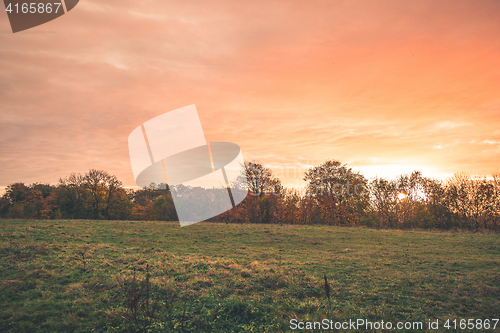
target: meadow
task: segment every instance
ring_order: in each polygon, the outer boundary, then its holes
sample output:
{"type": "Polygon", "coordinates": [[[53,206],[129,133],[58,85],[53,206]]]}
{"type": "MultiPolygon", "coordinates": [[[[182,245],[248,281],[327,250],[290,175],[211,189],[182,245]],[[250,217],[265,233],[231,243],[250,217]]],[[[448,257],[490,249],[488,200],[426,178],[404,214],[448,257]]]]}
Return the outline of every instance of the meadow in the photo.
{"type": "MultiPolygon", "coordinates": [[[[182,229],[177,222],[147,222],[71,220],[5,220],[0,220],[0,332],[290,332],[290,321],[319,321],[325,318],[340,322],[359,319],[388,322],[424,322],[439,320],[439,330],[423,328],[422,332],[455,331],[442,327],[447,319],[495,319],[500,317],[500,235],[491,233],[452,232],[413,230],[380,230],[357,227],[251,224],[200,223],[182,229]]],[[[364,329],[347,329],[343,332],[367,332],[376,330],[364,329]]]]}

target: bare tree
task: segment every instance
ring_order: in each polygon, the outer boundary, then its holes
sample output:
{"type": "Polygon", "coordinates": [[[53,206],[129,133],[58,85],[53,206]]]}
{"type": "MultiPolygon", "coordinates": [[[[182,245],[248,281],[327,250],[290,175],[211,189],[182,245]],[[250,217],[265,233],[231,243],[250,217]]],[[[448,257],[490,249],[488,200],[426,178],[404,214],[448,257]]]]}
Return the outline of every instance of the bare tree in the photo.
{"type": "Polygon", "coordinates": [[[489,225],[494,222],[494,208],[496,205],[496,198],[495,193],[498,189],[496,185],[495,177],[492,182],[485,177],[479,178],[473,178],[463,173],[461,174],[456,174],[447,182],[446,193],[450,210],[458,221],[458,225],[463,228],[471,228],[476,231],[489,225]]]}
{"type": "Polygon", "coordinates": [[[245,170],[247,181],[248,188],[250,193],[255,196],[260,196],[273,194],[278,195],[282,193],[283,187],[280,180],[277,178],[273,177],[272,171],[259,162],[255,161],[250,162],[245,162],[245,170]]]}
{"type": "Polygon", "coordinates": [[[83,187],[89,192],[90,198],[90,202],[93,218],[98,219],[101,215],[108,220],[109,217],[109,209],[116,203],[117,193],[120,188],[121,190],[122,182],[118,180],[116,176],[110,174],[105,171],[93,169],[83,176],[83,187]]]}

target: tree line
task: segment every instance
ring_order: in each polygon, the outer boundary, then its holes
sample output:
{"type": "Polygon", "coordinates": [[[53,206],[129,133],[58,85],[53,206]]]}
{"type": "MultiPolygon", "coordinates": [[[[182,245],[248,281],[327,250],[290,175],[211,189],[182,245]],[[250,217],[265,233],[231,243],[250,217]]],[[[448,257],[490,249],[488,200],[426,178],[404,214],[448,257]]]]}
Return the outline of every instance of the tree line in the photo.
{"type": "MultiPolygon", "coordinates": [[[[380,228],[397,228],[404,229],[417,228],[456,229],[477,231],[482,230],[500,230],[500,174],[495,174],[491,177],[474,177],[464,174],[457,174],[445,181],[425,177],[418,171],[392,179],[377,178],[369,180],[337,160],[330,160],[306,170],[304,177],[306,185],[303,189],[291,189],[283,187],[279,178],[275,177],[270,169],[257,161],[246,162],[244,168],[249,194],[237,207],[209,220],[230,223],[309,224],[319,224],[343,226],[364,226],[380,228]]],[[[91,170],[84,175],[74,174],[60,179],[57,185],[15,183],[7,186],[6,192],[0,199],[0,218],[61,219],[160,220],[176,221],[177,216],[169,186],[165,184],[154,184],[136,191],[123,188],[122,182],[105,171],[91,170]]]]}

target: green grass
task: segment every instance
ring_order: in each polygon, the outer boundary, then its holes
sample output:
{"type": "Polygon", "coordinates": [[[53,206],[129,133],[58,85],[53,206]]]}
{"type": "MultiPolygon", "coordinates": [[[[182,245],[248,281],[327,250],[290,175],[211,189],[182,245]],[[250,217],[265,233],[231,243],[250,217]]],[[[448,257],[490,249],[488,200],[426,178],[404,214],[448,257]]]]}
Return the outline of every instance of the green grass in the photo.
{"type": "Polygon", "coordinates": [[[289,320],[312,321],[326,318],[337,321],[362,318],[374,321],[423,321],[440,319],[440,328],[446,319],[500,318],[500,236],[494,234],[385,230],[321,226],[251,225],[200,223],[184,228],[175,223],[153,222],[0,220],[0,332],[112,332],[133,331],[137,329],[127,308],[125,293],[134,274],[141,280],[146,276],[146,264],[151,275],[151,300],[158,303],[148,331],[225,332],[274,332],[289,331],[289,320]],[[331,301],[326,300],[323,275],[328,277],[331,289],[331,301]]]}

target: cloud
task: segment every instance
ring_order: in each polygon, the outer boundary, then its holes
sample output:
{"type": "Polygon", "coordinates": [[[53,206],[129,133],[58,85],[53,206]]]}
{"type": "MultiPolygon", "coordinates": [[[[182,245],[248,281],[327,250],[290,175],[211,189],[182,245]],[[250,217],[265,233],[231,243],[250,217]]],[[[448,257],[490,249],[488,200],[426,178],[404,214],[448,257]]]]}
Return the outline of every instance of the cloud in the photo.
{"type": "Polygon", "coordinates": [[[441,128],[445,128],[452,129],[459,128],[465,126],[469,126],[472,124],[466,123],[458,123],[450,121],[446,121],[438,124],[438,127],[441,128]]]}
{"type": "MultiPolygon", "coordinates": [[[[331,158],[346,161],[370,174],[379,172],[369,159],[376,155],[382,167],[401,164],[425,169],[433,176],[461,171],[491,173],[498,170],[500,156],[470,142],[500,141],[499,125],[500,51],[491,41],[500,38],[499,2],[487,1],[480,6],[471,1],[417,2],[383,1],[325,2],[263,1],[247,2],[107,1],[86,0],[64,17],[36,28],[36,33],[0,34],[0,162],[2,166],[0,186],[16,182],[54,182],[72,172],[84,172],[91,168],[104,169],[118,176],[128,186],[134,185],[128,157],[127,138],[130,131],[143,122],[167,111],[195,103],[208,140],[238,142],[245,157],[275,165],[296,166],[307,161],[319,163],[331,158]],[[437,143],[447,149],[433,149],[437,143]]],[[[7,18],[0,17],[0,30],[9,31],[7,18]]],[[[283,182],[296,182],[293,177],[283,182]]]]}
{"type": "Polygon", "coordinates": [[[488,144],[492,145],[496,145],[500,144],[500,141],[485,140],[482,142],[488,144]]]}

